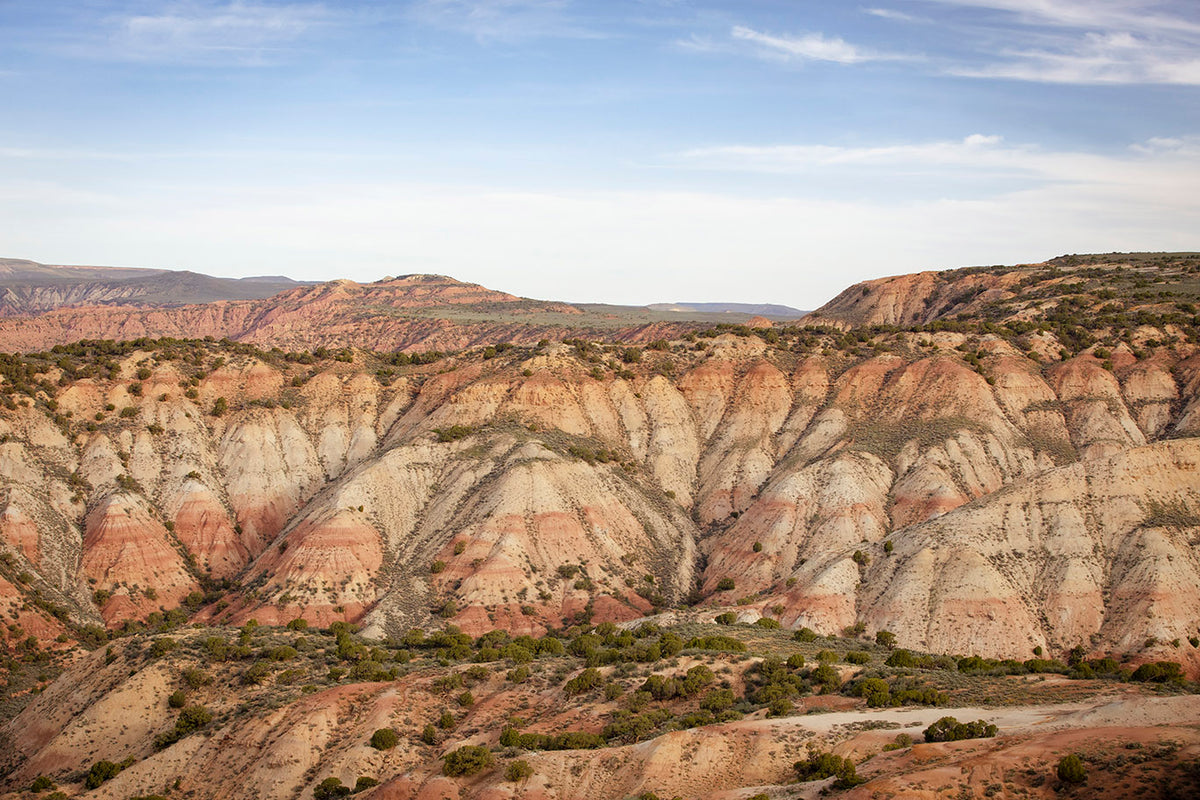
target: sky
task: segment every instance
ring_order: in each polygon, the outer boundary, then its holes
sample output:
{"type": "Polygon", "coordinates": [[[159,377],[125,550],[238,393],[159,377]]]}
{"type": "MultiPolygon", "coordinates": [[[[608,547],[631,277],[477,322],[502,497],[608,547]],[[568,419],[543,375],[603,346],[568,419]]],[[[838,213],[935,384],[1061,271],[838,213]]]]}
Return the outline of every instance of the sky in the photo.
{"type": "Polygon", "coordinates": [[[670,301],[769,302],[813,309],[858,280],[927,269],[1038,262],[1064,253],[1200,250],[1200,4],[1193,0],[531,0],[360,0],[287,2],[208,0],[0,0],[0,255],[49,263],[160,267],[231,276],[282,274],[306,281],[437,273],[534,298],[637,304],[670,301]]]}

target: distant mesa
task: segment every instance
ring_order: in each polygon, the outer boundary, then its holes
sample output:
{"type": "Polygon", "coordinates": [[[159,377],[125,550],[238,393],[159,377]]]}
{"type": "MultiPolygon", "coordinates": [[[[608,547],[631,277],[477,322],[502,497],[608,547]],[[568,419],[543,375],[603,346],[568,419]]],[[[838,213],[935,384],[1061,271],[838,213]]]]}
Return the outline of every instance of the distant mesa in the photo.
{"type": "Polygon", "coordinates": [[[684,313],[726,313],[765,317],[769,319],[799,319],[810,312],[785,305],[773,304],[755,304],[708,302],[700,303],[690,302],[650,304],[646,307],[651,310],[684,313]]]}

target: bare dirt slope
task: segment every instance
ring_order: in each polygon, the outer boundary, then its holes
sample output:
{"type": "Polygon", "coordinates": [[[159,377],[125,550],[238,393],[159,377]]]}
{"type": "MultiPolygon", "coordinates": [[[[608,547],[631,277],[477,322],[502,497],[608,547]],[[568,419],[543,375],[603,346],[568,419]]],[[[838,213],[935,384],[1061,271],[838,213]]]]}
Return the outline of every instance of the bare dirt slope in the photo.
{"type": "MultiPolygon", "coordinates": [[[[771,797],[819,797],[832,779],[797,784],[793,764],[815,751],[827,751],[859,761],[858,774],[868,782],[848,797],[905,796],[1056,797],[1060,789],[1054,770],[1061,756],[1075,752],[1087,758],[1090,787],[1108,786],[1119,797],[1188,797],[1200,778],[1199,697],[1161,693],[1110,682],[1072,682],[1049,676],[1004,679],[1017,685],[1028,681],[1030,695],[1014,705],[866,708],[861,700],[835,695],[813,696],[813,713],[766,718],[760,710],[740,719],[642,734],[642,740],[622,745],[620,737],[563,750],[503,743],[504,728],[535,733],[589,732],[594,738],[609,719],[621,719],[645,673],[678,674],[707,663],[718,683],[738,691],[758,660],[685,651],[684,657],[638,670],[603,666],[603,682],[619,691],[567,693],[563,678],[578,674],[580,662],[567,656],[534,660],[519,683],[504,676],[513,663],[481,654],[482,664],[444,668],[418,655],[391,680],[365,680],[323,673],[333,654],[328,637],[258,629],[238,638],[269,667],[252,680],[252,662],[234,654],[228,631],[184,631],[172,637],[134,637],[88,655],[2,730],[9,787],[29,786],[39,776],[51,776],[65,794],[118,799],[151,794],[213,798],[308,798],[330,778],[352,787],[364,776],[379,783],[363,795],[370,798],[626,798],[652,792],[661,796],[741,798],[764,791],[771,797]],[[997,725],[998,738],[951,743],[922,743],[922,730],[944,716],[997,725]],[[447,754],[465,745],[490,748],[493,763],[476,773],[456,777],[443,768],[447,754]],[[195,730],[167,737],[187,713],[171,706],[176,692],[187,709],[202,708],[208,717],[195,730]],[[86,794],[85,775],[102,760],[125,765],[120,772],[86,794]],[[1073,700],[1037,701],[1037,692],[1055,692],[1056,681],[1076,692],[1073,700]],[[396,747],[373,748],[371,738],[381,728],[396,732],[396,747]],[[504,777],[509,766],[520,759],[530,773],[517,781],[504,777]],[[909,738],[890,752],[884,750],[901,734],[909,738]],[[465,706],[458,694],[465,686],[472,699],[465,706]],[[230,649],[215,656],[214,638],[230,649]]],[[[695,700],[650,701],[648,714],[685,715],[697,707],[695,700]]]]}

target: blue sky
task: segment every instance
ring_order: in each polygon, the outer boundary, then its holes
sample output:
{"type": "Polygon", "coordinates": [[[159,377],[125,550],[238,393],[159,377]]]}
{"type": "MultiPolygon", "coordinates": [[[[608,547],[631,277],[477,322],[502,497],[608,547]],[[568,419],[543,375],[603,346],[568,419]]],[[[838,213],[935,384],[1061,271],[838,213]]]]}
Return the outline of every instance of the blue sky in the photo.
{"type": "Polygon", "coordinates": [[[0,255],[47,262],[183,268],[223,275],[285,274],[305,280],[437,272],[532,297],[634,303],[679,300],[769,301],[813,308],[855,280],[923,269],[1034,261],[1069,252],[1200,249],[1200,5],[1191,0],[922,0],[693,2],[689,0],[447,0],[320,2],[0,0],[0,255]]]}

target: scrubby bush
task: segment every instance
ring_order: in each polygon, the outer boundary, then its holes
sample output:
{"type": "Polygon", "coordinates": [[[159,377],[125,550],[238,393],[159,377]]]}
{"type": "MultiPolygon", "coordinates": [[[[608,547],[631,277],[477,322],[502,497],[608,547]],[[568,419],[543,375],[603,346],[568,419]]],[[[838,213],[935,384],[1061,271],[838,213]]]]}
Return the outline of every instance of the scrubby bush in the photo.
{"type": "Polygon", "coordinates": [[[735,587],[735,582],[733,578],[729,577],[726,577],[719,580],[716,587],[718,591],[732,591],[735,587]]]}
{"type": "Polygon", "coordinates": [[[38,793],[56,788],[55,784],[51,779],[44,775],[38,775],[31,784],[29,790],[33,793],[38,793]]]}
{"type": "Polygon", "coordinates": [[[1071,754],[1062,758],[1059,762],[1056,769],[1057,776],[1062,782],[1070,784],[1081,784],[1085,782],[1087,778],[1087,772],[1083,760],[1077,755],[1071,754]]]}
{"type": "Polygon", "coordinates": [[[347,796],[351,793],[350,787],[344,785],[339,778],[331,776],[325,779],[313,789],[313,800],[331,800],[335,798],[347,796]]]}
{"type": "Polygon", "coordinates": [[[528,778],[533,774],[533,770],[527,761],[519,759],[513,761],[508,764],[505,770],[505,777],[508,781],[517,782],[528,778]]]}
{"type": "Polygon", "coordinates": [[[153,642],[149,650],[149,655],[154,658],[160,657],[174,650],[178,647],[178,642],[174,639],[170,637],[161,637],[153,642]]]}
{"type": "Polygon", "coordinates": [[[564,691],[567,695],[572,696],[582,694],[599,686],[602,682],[602,678],[600,672],[594,668],[587,668],[576,677],[568,681],[564,686],[564,691]]]}
{"type": "Polygon", "coordinates": [[[90,790],[97,788],[105,782],[115,777],[122,770],[121,766],[113,762],[106,760],[101,760],[93,764],[86,775],[84,782],[84,787],[90,790]]]}
{"type": "Polygon", "coordinates": [[[371,746],[377,750],[381,751],[390,749],[394,747],[398,744],[399,738],[397,732],[393,729],[389,727],[376,730],[373,734],[370,740],[371,746]]]}
{"type": "Polygon", "coordinates": [[[487,747],[467,745],[452,751],[444,756],[443,774],[450,777],[465,776],[474,774],[490,766],[493,762],[492,753],[487,747]]]}

